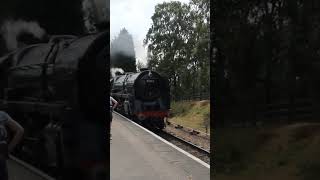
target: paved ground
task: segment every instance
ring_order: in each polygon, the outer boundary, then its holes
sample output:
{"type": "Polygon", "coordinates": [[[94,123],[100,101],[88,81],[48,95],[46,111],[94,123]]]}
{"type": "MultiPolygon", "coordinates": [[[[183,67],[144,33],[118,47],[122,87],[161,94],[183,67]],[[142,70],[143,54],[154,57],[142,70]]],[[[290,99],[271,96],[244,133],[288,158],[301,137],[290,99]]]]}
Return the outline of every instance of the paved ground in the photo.
{"type": "Polygon", "coordinates": [[[47,180],[47,179],[40,176],[38,174],[34,173],[20,164],[15,161],[11,160],[8,160],[8,164],[9,180],[47,180]]]}
{"type": "Polygon", "coordinates": [[[119,116],[114,113],[114,117],[112,127],[112,135],[113,139],[111,142],[111,180],[205,180],[210,179],[210,169],[199,163],[153,136],[132,123],[119,116]]]}

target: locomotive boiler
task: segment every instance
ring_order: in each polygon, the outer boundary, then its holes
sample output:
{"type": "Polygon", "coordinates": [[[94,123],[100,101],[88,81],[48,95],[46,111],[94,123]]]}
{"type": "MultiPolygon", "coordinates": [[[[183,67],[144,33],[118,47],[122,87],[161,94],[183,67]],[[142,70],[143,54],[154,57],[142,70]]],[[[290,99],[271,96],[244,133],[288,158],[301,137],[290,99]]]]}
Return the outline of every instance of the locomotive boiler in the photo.
{"type": "Polygon", "coordinates": [[[18,49],[0,58],[0,105],[16,120],[25,128],[25,136],[22,143],[15,153],[21,158],[36,166],[55,174],[73,172],[66,169],[82,169],[77,175],[88,170],[88,162],[93,169],[95,164],[105,164],[106,153],[105,138],[105,122],[107,118],[105,111],[106,107],[104,99],[108,89],[105,84],[108,58],[109,40],[108,32],[94,34],[78,37],[66,35],[52,36],[48,42],[31,45],[18,49]]]}
{"type": "Polygon", "coordinates": [[[168,114],[170,107],[170,92],[168,80],[162,76],[157,72],[146,69],[141,69],[141,72],[135,73],[126,73],[122,75],[117,75],[111,80],[112,86],[111,94],[119,103],[117,110],[121,113],[131,118],[135,121],[140,123],[145,126],[154,129],[162,129],[165,127],[164,118],[168,116],[168,114]]]}

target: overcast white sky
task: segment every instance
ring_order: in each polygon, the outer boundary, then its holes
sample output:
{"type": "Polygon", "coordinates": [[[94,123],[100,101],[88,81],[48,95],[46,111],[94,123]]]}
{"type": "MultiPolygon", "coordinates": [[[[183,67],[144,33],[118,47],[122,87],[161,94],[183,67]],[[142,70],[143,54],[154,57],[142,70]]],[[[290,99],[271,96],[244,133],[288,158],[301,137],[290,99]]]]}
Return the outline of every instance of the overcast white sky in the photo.
{"type": "MultiPolygon", "coordinates": [[[[116,37],[122,28],[126,28],[133,38],[135,49],[136,57],[137,61],[141,61],[146,65],[146,61],[147,51],[143,46],[143,41],[152,22],[151,17],[154,12],[154,8],[158,3],[173,1],[171,0],[110,0],[110,35],[112,41],[116,37]]],[[[186,3],[190,0],[177,0],[186,3]]]]}

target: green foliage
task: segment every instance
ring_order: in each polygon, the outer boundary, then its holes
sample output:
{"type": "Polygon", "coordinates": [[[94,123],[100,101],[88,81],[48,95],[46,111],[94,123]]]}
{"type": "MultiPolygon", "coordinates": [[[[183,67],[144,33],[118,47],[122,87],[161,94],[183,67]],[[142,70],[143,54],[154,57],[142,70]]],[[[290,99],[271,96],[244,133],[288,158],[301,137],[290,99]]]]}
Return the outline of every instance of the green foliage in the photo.
{"type": "Polygon", "coordinates": [[[111,66],[117,68],[121,68],[126,72],[135,72],[136,70],[136,61],[134,47],[133,39],[132,37],[124,27],[120,32],[120,33],[111,43],[110,53],[111,55],[111,66]]]}
{"type": "Polygon", "coordinates": [[[303,179],[301,180],[309,180],[318,179],[319,177],[320,166],[320,162],[318,157],[317,157],[313,160],[306,160],[297,165],[299,171],[298,175],[303,179]]]}
{"type": "MultiPolygon", "coordinates": [[[[251,1],[226,0],[214,3],[214,46],[216,50],[214,57],[214,69],[215,75],[214,79],[217,84],[216,88],[222,88],[217,90],[216,98],[226,96],[234,98],[238,107],[243,108],[242,112],[249,114],[254,113],[249,111],[253,111],[253,104],[274,101],[286,100],[295,96],[296,78],[298,76],[307,84],[306,88],[313,88],[314,90],[308,92],[318,92],[320,88],[318,79],[320,52],[318,44],[320,43],[320,38],[319,34],[320,24],[318,20],[320,17],[320,3],[308,1],[273,0],[259,1],[255,0],[251,1]],[[263,91],[258,92],[257,88],[257,81],[258,79],[263,87],[263,91]],[[257,99],[251,98],[262,92],[263,98],[257,99]],[[224,91],[224,84],[227,84],[230,91],[224,91]],[[228,78],[225,77],[225,72],[228,72],[228,78]]],[[[252,120],[249,116],[242,114],[238,117],[243,117],[243,120],[252,120]]],[[[312,98],[316,101],[320,102],[320,97],[314,93],[312,98]]],[[[303,96],[308,96],[313,95],[304,93],[303,96]]]]}
{"type": "Polygon", "coordinates": [[[170,119],[172,122],[191,128],[204,132],[206,132],[210,134],[210,119],[207,117],[210,116],[210,101],[181,101],[177,102],[173,101],[171,105],[171,113],[172,117],[170,119]]]}
{"type": "Polygon", "coordinates": [[[320,144],[319,127],[319,123],[293,123],[295,124],[280,126],[274,125],[261,128],[246,127],[228,128],[215,128],[213,136],[214,143],[215,174],[217,179],[233,179],[233,177],[238,177],[235,179],[300,179],[304,180],[319,179],[320,162],[319,151],[320,144]]]}
{"type": "Polygon", "coordinates": [[[252,159],[253,153],[256,149],[257,143],[256,139],[257,135],[256,129],[250,128],[245,129],[245,128],[241,129],[233,128],[227,128],[225,129],[215,129],[213,134],[214,140],[214,144],[216,144],[214,152],[215,156],[215,162],[216,166],[215,170],[217,174],[235,174],[239,173],[239,171],[247,169],[247,163],[252,159]]]}
{"type": "Polygon", "coordinates": [[[209,91],[209,25],[209,0],[195,0],[186,5],[176,1],[170,2],[165,2],[156,6],[154,14],[152,17],[152,25],[148,32],[144,41],[145,45],[148,45],[148,64],[149,68],[160,72],[168,77],[171,85],[172,94],[173,98],[189,94],[209,91]]]}
{"type": "Polygon", "coordinates": [[[203,124],[204,128],[206,129],[206,133],[208,133],[208,130],[210,126],[210,111],[206,112],[203,116],[204,119],[203,124]]]}
{"type": "Polygon", "coordinates": [[[172,101],[171,108],[172,108],[171,111],[172,115],[175,116],[183,116],[186,112],[192,108],[192,104],[190,103],[185,102],[187,103],[173,102],[172,101]]]}

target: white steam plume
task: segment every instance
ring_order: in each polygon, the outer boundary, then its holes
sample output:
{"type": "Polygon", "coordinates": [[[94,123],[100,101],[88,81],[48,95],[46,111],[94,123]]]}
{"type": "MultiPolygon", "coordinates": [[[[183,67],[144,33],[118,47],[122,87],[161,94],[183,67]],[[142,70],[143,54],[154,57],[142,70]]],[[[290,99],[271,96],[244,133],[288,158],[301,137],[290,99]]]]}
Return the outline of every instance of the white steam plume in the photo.
{"type": "Polygon", "coordinates": [[[115,73],[118,72],[124,73],[124,70],[120,68],[112,68],[110,69],[112,77],[115,77],[115,73]]]}

